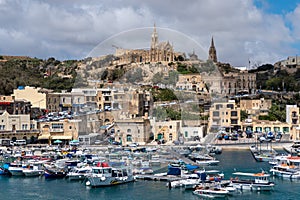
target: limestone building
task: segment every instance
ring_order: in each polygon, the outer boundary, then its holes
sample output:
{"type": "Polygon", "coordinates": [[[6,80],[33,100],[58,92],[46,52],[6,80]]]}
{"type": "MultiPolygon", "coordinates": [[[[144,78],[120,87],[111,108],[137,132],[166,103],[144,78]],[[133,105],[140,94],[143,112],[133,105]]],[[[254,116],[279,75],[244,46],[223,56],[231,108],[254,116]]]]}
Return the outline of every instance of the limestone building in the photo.
{"type": "Polygon", "coordinates": [[[230,131],[237,130],[241,128],[240,113],[240,109],[236,104],[234,100],[230,100],[227,102],[216,102],[211,106],[210,110],[208,128],[209,131],[217,131],[221,129],[222,128],[227,130],[225,131],[230,131]]]}
{"type": "Polygon", "coordinates": [[[130,50],[126,49],[118,48],[116,50],[115,56],[118,57],[118,65],[123,64],[135,62],[171,62],[175,61],[176,57],[177,57],[183,54],[182,53],[176,52],[175,52],[173,47],[170,43],[169,41],[159,42],[158,35],[155,24],[154,23],[154,27],[153,32],[151,36],[151,41],[150,48],[148,49],[138,49],[130,50]]]}

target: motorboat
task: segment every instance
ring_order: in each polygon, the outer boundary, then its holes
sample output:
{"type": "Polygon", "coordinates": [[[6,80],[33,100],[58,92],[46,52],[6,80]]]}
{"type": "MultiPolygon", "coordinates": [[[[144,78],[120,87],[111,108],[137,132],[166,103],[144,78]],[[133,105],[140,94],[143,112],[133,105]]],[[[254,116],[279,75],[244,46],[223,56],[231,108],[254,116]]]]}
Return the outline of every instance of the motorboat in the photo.
{"type": "Polygon", "coordinates": [[[130,167],[111,167],[107,164],[109,163],[104,162],[96,165],[98,166],[92,167],[92,172],[86,176],[85,183],[86,186],[97,187],[110,186],[127,183],[134,181],[135,179],[133,175],[132,171],[130,167]]]}
{"type": "Polygon", "coordinates": [[[268,191],[273,190],[274,186],[275,186],[274,182],[270,182],[269,180],[270,174],[264,173],[265,172],[257,173],[250,173],[240,172],[236,172],[232,174],[238,177],[234,178],[231,179],[230,185],[237,189],[241,190],[262,191],[268,191]],[[246,177],[248,178],[243,178],[246,177]]]}
{"type": "Polygon", "coordinates": [[[25,176],[31,177],[35,176],[39,176],[43,174],[44,174],[44,169],[43,165],[45,161],[40,161],[30,160],[29,159],[28,164],[26,168],[23,168],[23,172],[25,176]]]}
{"type": "Polygon", "coordinates": [[[221,187],[215,186],[206,186],[198,185],[193,192],[193,194],[194,194],[201,197],[210,198],[224,198],[229,195],[229,191],[221,187]]]}
{"type": "Polygon", "coordinates": [[[81,180],[85,179],[88,174],[92,172],[92,167],[88,166],[84,167],[79,167],[81,168],[76,167],[72,169],[72,170],[67,173],[66,177],[70,180],[81,180]]]}
{"type": "Polygon", "coordinates": [[[300,179],[300,164],[299,166],[300,161],[300,157],[296,156],[286,156],[284,157],[280,157],[282,158],[278,159],[277,164],[273,166],[270,170],[270,171],[272,175],[284,178],[295,179],[300,179]]]}

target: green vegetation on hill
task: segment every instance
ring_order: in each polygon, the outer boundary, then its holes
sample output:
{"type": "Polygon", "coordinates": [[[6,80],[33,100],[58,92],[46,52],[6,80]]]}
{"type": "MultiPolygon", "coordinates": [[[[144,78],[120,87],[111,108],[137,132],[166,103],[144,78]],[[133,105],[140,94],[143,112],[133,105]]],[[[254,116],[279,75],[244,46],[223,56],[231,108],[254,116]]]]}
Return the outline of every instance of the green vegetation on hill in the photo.
{"type": "Polygon", "coordinates": [[[167,88],[165,89],[160,88],[158,89],[152,89],[152,93],[154,101],[169,101],[178,100],[177,96],[174,94],[173,90],[167,88]]]}
{"type": "Polygon", "coordinates": [[[41,87],[51,89],[55,91],[66,90],[70,90],[72,87],[76,77],[77,60],[62,61],[63,62],[50,58],[46,60],[43,60],[35,58],[29,58],[23,59],[18,57],[14,58],[12,57],[6,61],[0,62],[0,94],[8,95],[12,94],[13,90],[20,86],[28,86],[41,87]]]}

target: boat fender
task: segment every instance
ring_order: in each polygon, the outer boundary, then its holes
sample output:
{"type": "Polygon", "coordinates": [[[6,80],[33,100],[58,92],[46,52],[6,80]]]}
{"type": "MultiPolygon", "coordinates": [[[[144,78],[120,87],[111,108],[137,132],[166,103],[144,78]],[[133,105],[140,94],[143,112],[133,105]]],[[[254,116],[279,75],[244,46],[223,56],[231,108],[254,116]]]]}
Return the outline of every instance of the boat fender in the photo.
{"type": "Polygon", "coordinates": [[[105,177],[101,177],[100,179],[101,181],[105,181],[107,179],[105,177]]]}
{"type": "Polygon", "coordinates": [[[90,181],[86,181],[86,186],[90,186],[91,182],[90,184],[90,181]]]}

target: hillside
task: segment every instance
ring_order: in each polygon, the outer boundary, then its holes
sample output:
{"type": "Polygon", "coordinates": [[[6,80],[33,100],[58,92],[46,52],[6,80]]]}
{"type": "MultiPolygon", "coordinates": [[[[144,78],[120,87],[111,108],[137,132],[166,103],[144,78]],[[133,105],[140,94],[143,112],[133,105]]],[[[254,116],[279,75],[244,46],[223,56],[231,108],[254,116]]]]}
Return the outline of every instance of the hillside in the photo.
{"type": "Polygon", "coordinates": [[[78,61],[74,60],[63,61],[59,61],[52,58],[45,60],[34,58],[15,56],[0,56],[0,94],[4,95],[8,95],[12,93],[14,89],[20,86],[25,86],[25,85],[45,88],[52,89],[55,91],[59,91],[64,89],[69,90],[72,88],[74,81],[76,77],[76,71],[78,61]]]}

